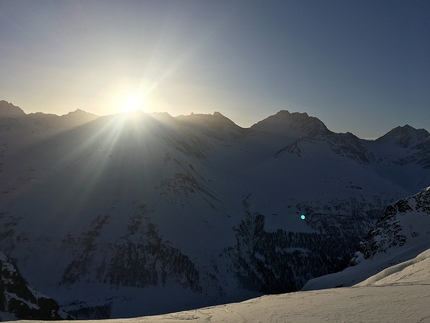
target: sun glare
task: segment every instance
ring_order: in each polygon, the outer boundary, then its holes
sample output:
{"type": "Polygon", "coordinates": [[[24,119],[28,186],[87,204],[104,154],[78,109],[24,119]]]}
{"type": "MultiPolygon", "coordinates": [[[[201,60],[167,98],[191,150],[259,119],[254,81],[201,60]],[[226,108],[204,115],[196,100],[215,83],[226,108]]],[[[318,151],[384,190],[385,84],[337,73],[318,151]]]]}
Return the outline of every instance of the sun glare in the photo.
{"type": "Polygon", "coordinates": [[[139,98],[137,97],[129,97],[123,101],[122,106],[122,112],[127,113],[133,112],[137,110],[141,109],[141,102],[139,98]]]}

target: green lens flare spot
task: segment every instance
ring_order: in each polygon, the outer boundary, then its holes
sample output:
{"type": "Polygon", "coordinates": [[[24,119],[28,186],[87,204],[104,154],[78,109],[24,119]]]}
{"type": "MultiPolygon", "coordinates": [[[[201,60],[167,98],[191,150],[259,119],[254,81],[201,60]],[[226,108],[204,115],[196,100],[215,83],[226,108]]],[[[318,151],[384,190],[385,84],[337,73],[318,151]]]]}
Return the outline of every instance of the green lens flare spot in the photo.
{"type": "Polygon", "coordinates": [[[303,220],[305,220],[306,216],[305,218],[305,215],[301,215],[300,218],[303,220]]]}

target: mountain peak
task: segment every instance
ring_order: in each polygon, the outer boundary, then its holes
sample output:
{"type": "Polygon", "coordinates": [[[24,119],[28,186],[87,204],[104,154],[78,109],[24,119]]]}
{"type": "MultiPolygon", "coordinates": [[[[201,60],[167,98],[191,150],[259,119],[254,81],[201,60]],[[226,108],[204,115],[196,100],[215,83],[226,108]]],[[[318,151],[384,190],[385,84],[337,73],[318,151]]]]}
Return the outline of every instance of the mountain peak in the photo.
{"type": "Polygon", "coordinates": [[[79,108],[74,111],[68,113],[62,116],[73,115],[91,115],[96,116],[96,115],[89,113],[79,108]]]}
{"type": "Polygon", "coordinates": [[[384,135],[376,140],[378,142],[392,142],[401,147],[408,148],[416,145],[430,139],[430,133],[423,129],[417,129],[407,124],[404,126],[399,126],[394,128],[384,135]]]}
{"type": "Polygon", "coordinates": [[[4,100],[1,100],[0,103],[0,117],[19,117],[24,116],[26,115],[24,111],[20,108],[4,100]]]}
{"type": "Polygon", "coordinates": [[[72,124],[72,125],[76,125],[86,123],[98,118],[98,116],[94,114],[86,112],[86,111],[79,109],[64,115],[60,116],[60,119],[72,124]]]}
{"type": "Polygon", "coordinates": [[[222,130],[226,127],[234,127],[234,128],[238,127],[234,122],[217,111],[212,114],[196,114],[192,113],[186,116],[178,116],[177,118],[182,121],[186,121],[186,122],[195,124],[206,125],[216,130],[222,130]]]}
{"type": "Polygon", "coordinates": [[[251,128],[256,130],[275,133],[283,133],[292,129],[300,129],[305,131],[308,135],[312,136],[323,133],[328,133],[329,131],[323,122],[318,119],[319,118],[309,116],[307,113],[303,113],[295,112],[291,113],[287,110],[281,110],[275,114],[253,125],[251,128]]]}
{"type": "Polygon", "coordinates": [[[209,122],[209,126],[215,129],[221,130],[225,128],[223,127],[238,127],[233,121],[226,117],[224,115],[217,111],[215,111],[212,116],[212,119],[210,123],[209,122]]]}

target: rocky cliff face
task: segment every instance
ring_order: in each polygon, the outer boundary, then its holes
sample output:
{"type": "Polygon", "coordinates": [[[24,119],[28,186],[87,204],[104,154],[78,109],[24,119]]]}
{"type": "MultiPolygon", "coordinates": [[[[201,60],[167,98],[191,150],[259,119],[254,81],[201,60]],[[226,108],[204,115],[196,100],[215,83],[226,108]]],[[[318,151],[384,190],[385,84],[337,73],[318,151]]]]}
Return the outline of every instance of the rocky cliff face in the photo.
{"type": "Polygon", "coordinates": [[[351,261],[351,265],[358,265],[361,261],[371,259],[379,254],[391,253],[401,249],[406,246],[409,248],[424,244],[429,240],[427,248],[430,247],[430,187],[420,191],[419,193],[413,196],[399,200],[393,204],[389,205],[374,227],[360,243],[357,251],[354,257],[351,261]]]}
{"type": "Polygon", "coordinates": [[[15,264],[2,253],[0,251],[0,320],[19,319],[48,320],[57,320],[67,318],[67,316],[64,312],[60,311],[59,306],[56,301],[40,294],[31,288],[19,272],[15,264]]]}

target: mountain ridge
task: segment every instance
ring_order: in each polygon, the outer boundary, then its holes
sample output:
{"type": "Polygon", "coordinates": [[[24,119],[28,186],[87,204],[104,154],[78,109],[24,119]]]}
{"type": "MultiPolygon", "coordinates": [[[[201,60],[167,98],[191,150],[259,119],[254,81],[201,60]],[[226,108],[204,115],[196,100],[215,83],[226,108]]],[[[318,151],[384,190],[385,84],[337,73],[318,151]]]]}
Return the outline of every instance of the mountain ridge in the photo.
{"type": "MultiPolygon", "coordinates": [[[[192,113],[188,115],[179,115],[174,117],[165,112],[153,113],[147,115],[167,115],[171,118],[184,121],[188,120],[189,123],[212,122],[212,128],[222,127],[224,125],[235,126],[243,130],[251,129],[263,131],[273,132],[277,125],[293,127],[309,127],[311,137],[321,134],[333,134],[320,119],[309,115],[305,112],[290,112],[287,110],[279,110],[278,112],[265,118],[246,128],[238,126],[235,122],[217,111],[212,114],[208,114],[192,113]],[[194,122],[190,120],[194,118],[194,122]]],[[[100,116],[85,111],[79,108],[75,110],[62,115],[50,114],[39,112],[27,114],[19,107],[12,104],[4,100],[0,100],[0,118],[4,117],[31,116],[39,118],[60,117],[60,119],[71,118],[76,119],[80,117],[94,119],[100,116]]],[[[398,135],[408,137],[403,139],[407,142],[399,142],[396,144],[410,146],[411,136],[414,132],[418,138],[419,144],[423,141],[428,141],[430,135],[427,130],[415,128],[409,125],[403,126],[396,126],[381,136],[371,140],[359,138],[360,139],[370,141],[383,141],[394,140],[393,138],[398,135]]],[[[116,113],[105,117],[112,117],[124,114],[125,113],[116,113]]]]}

